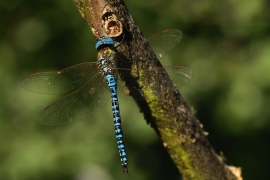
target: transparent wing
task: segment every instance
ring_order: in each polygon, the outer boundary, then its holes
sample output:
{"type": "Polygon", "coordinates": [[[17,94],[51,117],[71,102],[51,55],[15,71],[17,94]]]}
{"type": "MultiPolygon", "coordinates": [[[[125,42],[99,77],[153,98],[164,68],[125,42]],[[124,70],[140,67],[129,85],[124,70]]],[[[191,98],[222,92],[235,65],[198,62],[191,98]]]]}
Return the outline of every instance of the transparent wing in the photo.
{"type": "MultiPolygon", "coordinates": [[[[149,44],[156,55],[157,58],[160,59],[164,57],[166,55],[179,43],[182,38],[183,35],[181,31],[177,29],[172,29],[170,30],[165,30],[155,35],[149,39],[149,44]]],[[[175,83],[178,88],[181,87],[190,81],[193,77],[193,72],[189,69],[185,67],[179,66],[164,66],[165,69],[168,74],[173,82],[174,83],[175,83]]]]}
{"type": "Polygon", "coordinates": [[[180,41],[183,35],[181,31],[177,29],[173,29],[169,30],[165,30],[155,35],[149,39],[148,38],[148,42],[150,46],[155,53],[158,59],[160,59],[162,58],[170,52],[180,41]]]}
{"type": "Polygon", "coordinates": [[[87,117],[95,112],[107,102],[110,96],[110,92],[106,84],[103,80],[102,76],[96,75],[89,80],[82,86],[77,90],[48,106],[44,109],[40,116],[40,123],[47,125],[58,125],[72,122],[83,119],[87,117]]]}
{"type": "MultiPolygon", "coordinates": [[[[134,78],[127,79],[128,83],[129,81],[129,86],[127,87],[125,83],[119,77],[118,80],[118,96],[121,98],[128,100],[135,100],[139,101],[144,99],[144,97],[143,93],[134,78]]],[[[167,66],[163,67],[158,67],[154,69],[164,68],[175,85],[179,88],[188,83],[193,77],[193,72],[189,69],[185,67],[179,66],[167,66]]],[[[127,74],[126,75],[126,76],[130,75],[130,70],[122,70],[118,73],[121,73],[123,77],[123,73],[127,74]]]]}
{"type": "Polygon", "coordinates": [[[25,77],[22,81],[22,87],[27,90],[31,92],[43,94],[61,94],[69,92],[76,89],[82,85],[98,73],[98,69],[96,63],[94,62],[87,62],[85,63],[81,63],[59,71],[45,72],[33,73],[25,77]]]}
{"type": "Polygon", "coordinates": [[[166,71],[170,77],[173,82],[174,83],[175,83],[178,88],[179,88],[188,83],[193,77],[193,72],[189,69],[185,67],[179,66],[166,66],[164,67],[166,71]]]}
{"type": "MultiPolygon", "coordinates": [[[[147,42],[148,42],[158,59],[162,58],[170,52],[180,41],[182,37],[182,33],[180,30],[174,29],[170,29],[172,30],[165,30],[157,34],[150,38],[146,41],[139,44],[135,47],[134,47],[136,50],[136,47],[141,48],[147,42]]],[[[192,71],[187,68],[186,68],[179,66],[173,66],[169,67],[164,67],[169,75],[172,79],[177,85],[179,87],[185,84],[191,80],[193,76],[193,75],[192,71]]],[[[119,97],[126,99],[133,99],[130,97],[132,97],[137,100],[141,100],[144,99],[143,94],[139,87],[138,86],[135,80],[134,84],[131,83],[130,82],[128,88],[125,83],[119,80],[118,87],[118,91],[119,97]]],[[[130,73],[130,71],[125,71],[126,74],[130,73]]],[[[161,67],[156,67],[159,68],[161,67]]]]}
{"type": "Polygon", "coordinates": [[[149,43],[150,46],[156,55],[156,56],[159,60],[165,56],[179,43],[182,38],[183,35],[181,31],[177,29],[172,29],[170,30],[165,30],[158,33],[153,36],[147,40],[143,41],[140,43],[136,44],[131,47],[127,48],[124,52],[125,53],[119,53],[117,52],[116,54],[118,61],[124,64],[128,62],[122,60],[121,54],[129,54],[129,53],[134,51],[135,55],[135,57],[133,57],[133,60],[144,58],[145,57],[136,57],[141,55],[138,54],[138,56],[136,53],[145,48],[146,43],[149,43]]]}

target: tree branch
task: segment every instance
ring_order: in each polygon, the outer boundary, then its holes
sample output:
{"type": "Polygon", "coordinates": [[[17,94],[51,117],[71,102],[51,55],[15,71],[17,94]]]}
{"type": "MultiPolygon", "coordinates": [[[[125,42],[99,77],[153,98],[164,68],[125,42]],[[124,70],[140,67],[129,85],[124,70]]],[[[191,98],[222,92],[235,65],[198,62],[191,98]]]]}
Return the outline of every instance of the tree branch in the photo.
{"type": "MultiPolygon", "coordinates": [[[[82,17],[86,20],[91,29],[95,38],[98,39],[103,36],[111,37],[118,44],[117,51],[122,53],[121,59],[127,63],[117,64],[121,67],[133,69],[130,77],[123,76],[122,78],[130,89],[136,89],[140,87],[145,97],[145,101],[136,101],[147,122],[153,127],[161,139],[165,147],[185,180],[241,180],[241,169],[230,166],[226,166],[221,157],[216,154],[207,139],[206,134],[203,130],[201,125],[192,112],[177,89],[170,80],[167,74],[163,68],[154,68],[162,66],[147,43],[141,43],[146,41],[140,30],[136,25],[133,19],[122,0],[73,0],[80,12],[82,17]]],[[[131,92],[131,96],[137,96],[141,92],[131,92]]]]}

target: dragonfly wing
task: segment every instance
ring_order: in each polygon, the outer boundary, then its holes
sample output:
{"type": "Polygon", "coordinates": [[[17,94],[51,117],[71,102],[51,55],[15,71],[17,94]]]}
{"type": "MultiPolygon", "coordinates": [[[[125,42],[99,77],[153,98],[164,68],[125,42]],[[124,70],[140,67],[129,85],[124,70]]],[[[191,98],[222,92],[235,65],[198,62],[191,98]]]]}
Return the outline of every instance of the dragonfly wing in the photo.
{"type": "Polygon", "coordinates": [[[78,88],[79,87],[89,80],[90,78],[94,76],[98,73],[98,69],[96,63],[91,62],[87,62],[85,63],[81,63],[59,71],[45,72],[33,73],[25,77],[22,82],[22,87],[27,90],[31,92],[43,94],[61,94],[66,93],[78,88]]]}
{"type": "Polygon", "coordinates": [[[183,35],[181,31],[177,29],[173,29],[169,30],[165,30],[155,35],[149,39],[148,38],[148,42],[152,49],[155,53],[158,59],[160,59],[162,58],[170,52],[180,41],[183,35]]]}
{"type": "Polygon", "coordinates": [[[193,77],[193,72],[189,69],[185,67],[179,66],[166,66],[164,67],[166,71],[170,77],[173,82],[173,84],[174,82],[179,89],[181,87],[190,81],[193,77]]]}
{"type": "MultiPolygon", "coordinates": [[[[182,37],[182,33],[180,30],[174,29],[170,29],[172,30],[165,30],[155,35],[146,41],[142,42],[142,43],[137,45],[133,48],[139,47],[137,48],[142,48],[145,43],[148,42],[152,49],[155,53],[158,59],[162,58],[170,52],[180,41],[182,37]]],[[[164,67],[170,77],[177,86],[180,87],[182,86],[191,80],[193,76],[193,74],[191,70],[187,68],[179,66],[173,66],[169,67],[164,67]]],[[[134,78],[130,78],[135,82],[125,81],[129,83],[129,85],[127,85],[123,82],[120,81],[118,84],[118,90],[119,97],[126,99],[133,99],[130,97],[132,97],[136,100],[143,100],[144,98],[143,94],[134,78]],[[119,84],[122,84],[122,86],[120,85],[119,84]]],[[[120,57],[118,58],[117,58],[119,62],[123,62],[121,57],[120,57]]],[[[164,68],[162,67],[156,67],[158,71],[158,68],[164,68]]],[[[147,89],[151,87],[147,87],[144,85],[147,89]]],[[[131,49],[129,49],[125,51],[129,51],[131,49]]],[[[125,71],[129,73],[131,72],[129,71],[125,71]]],[[[145,57],[140,57],[143,58],[145,57]]],[[[124,64],[126,63],[121,63],[124,64]]]]}
{"type": "Polygon", "coordinates": [[[118,62],[120,62],[124,64],[131,63],[127,60],[131,60],[131,59],[123,57],[123,55],[121,54],[128,54],[133,51],[134,51],[135,55],[132,59],[136,61],[139,58],[146,58],[144,57],[137,57],[136,53],[140,52],[140,50],[145,48],[146,43],[149,43],[150,46],[156,55],[159,60],[169,53],[180,41],[181,40],[183,35],[181,31],[177,29],[173,29],[169,30],[165,30],[153,36],[147,40],[143,41],[128,48],[122,53],[119,53],[119,52],[115,54],[117,58],[118,62]]]}
{"type": "Polygon", "coordinates": [[[40,123],[47,125],[58,125],[72,122],[83,119],[97,111],[101,107],[106,103],[110,96],[110,92],[107,84],[103,82],[102,76],[96,75],[85,83],[85,84],[75,91],[59,100],[48,106],[44,109],[40,116],[40,123]]]}
{"type": "MultiPolygon", "coordinates": [[[[170,52],[180,41],[183,35],[181,31],[176,29],[173,29],[169,30],[165,30],[157,34],[151,38],[149,40],[149,44],[159,60],[162,58],[170,52]]],[[[167,66],[164,67],[173,82],[175,83],[178,88],[181,87],[190,81],[193,77],[193,73],[190,69],[180,66],[170,66],[166,67],[167,66]]]]}

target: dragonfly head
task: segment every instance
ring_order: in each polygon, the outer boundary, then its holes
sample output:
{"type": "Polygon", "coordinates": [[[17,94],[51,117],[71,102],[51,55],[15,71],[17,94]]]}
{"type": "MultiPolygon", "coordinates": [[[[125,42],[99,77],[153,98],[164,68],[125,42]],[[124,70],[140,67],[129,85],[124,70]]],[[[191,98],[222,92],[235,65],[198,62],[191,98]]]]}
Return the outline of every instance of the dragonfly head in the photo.
{"type": "Polygon", "coordinates": [[[103,38],[100,38],[96,44],[96,46],[95,46],[97,50],[103,47],[113,47],[114,46],[114,42],[111,38],[105,37],[101,37],[103,38]]]}

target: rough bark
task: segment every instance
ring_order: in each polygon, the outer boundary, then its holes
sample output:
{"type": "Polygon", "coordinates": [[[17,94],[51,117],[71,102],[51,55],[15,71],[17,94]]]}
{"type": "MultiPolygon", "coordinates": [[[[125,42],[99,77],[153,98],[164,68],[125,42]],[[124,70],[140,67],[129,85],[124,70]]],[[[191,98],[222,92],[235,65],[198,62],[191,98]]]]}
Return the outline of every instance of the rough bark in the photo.
{"type": "MultiPolygon", "coordinates": [[[[91,29],[95,38],[98,39],[103,36],[111,37],[118,44],[117,48],[118,52],[122,52],[121,58],[125,63],[117,64],[122,68],[132,68],[132,76],[125,76],[121,77],[130,89],[136,89],[140,87],[146,99],[141,101],[136,101],[147,122],[153,127],[162,141],[164,146],[185,180],[241,180],[241,169],[231,166],[226,165],[220,156],[216,154],[211,146],[201,125],[192,112],[177,89],[170,80],[164,69],[155,67],[161,67],[160,63],[147,43],[142,43],[146,41],[145,39],[122,0],[73,0],[80,12],[82,17],[86,20],[91,29]]],[[[140,96],[140,92],[131,92],[131,96],[140,96]]]]}

